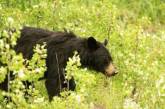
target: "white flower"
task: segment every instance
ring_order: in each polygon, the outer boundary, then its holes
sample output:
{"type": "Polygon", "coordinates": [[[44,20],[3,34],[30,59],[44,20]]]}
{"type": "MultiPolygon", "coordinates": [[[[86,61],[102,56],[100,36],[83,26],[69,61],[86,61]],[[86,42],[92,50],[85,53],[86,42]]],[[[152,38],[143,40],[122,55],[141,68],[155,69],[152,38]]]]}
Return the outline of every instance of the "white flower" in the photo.
{"type": "Polygon", "coordinates": [[[38,67],[37,69],[36,67],[35,72],[39,73],[41,71],[38,67]]]}
{"type": "Polygon", "coordinates": [[[124,109],[141,109],[140,105],[135,102],[132,98],[126,98],[124,102],[124,107],[123,105],[124,109]]]}
{"type": "Polygon", "coordinates": [[[7,19],[9,23],[9,24],[13,24],[14,22],[13,18],[12,17],[8,17],[8,19],[7,19]]]}
{"type": "Polygon", "coordinates": [[[81,96],[79,95],[77,95],[76,98],[79,104],[81,101],[81,96]]]}
{"type": "Polygon", "coordinates": [[[87,71],[89,69],[85,68],[84,67],[84,71],[87,71]]]}
{"type": "Polygon", "coordinates": [[[21,78],[23,78],[25,75],[23,70],[21,69],[18,73],[18,77],[21,78]]]}
{"type": "Polygon", "coordinates": [[[44,102],[44,97],[40,98],[38,98],[33,101],[36,103],[40,103],[44,102]]]}

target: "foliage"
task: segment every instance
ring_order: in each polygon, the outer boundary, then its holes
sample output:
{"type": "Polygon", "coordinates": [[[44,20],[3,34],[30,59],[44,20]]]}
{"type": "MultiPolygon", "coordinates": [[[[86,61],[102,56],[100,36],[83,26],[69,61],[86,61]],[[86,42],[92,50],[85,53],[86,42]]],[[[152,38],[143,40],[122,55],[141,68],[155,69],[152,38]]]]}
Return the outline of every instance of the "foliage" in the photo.
{"type": "Polygon", "coordinates": [[[44,73],[46,69],[45,63],[46,53],[46,49],[44,49],[45,45],[45,44],[41,46],[40,45],[36,45],[35,49],[34,47],[34,52],[35,52],[31,60],[24,60],[22,54],[16,54],[14,50],[13,49],[16,43],[16,39],[20,36],[19,31],[15,30],[13,33],[11,29],[15,29],[14,28],[12,25],[11,20],[13,23],[13,21],[10,17],[8,21],[10,27],[6,29],[1,32],[0,40],[1,44],[0,49],[1,54],[0,55],[0,68],[1,74],[0,83],[2,83],[6,77],[10,82],[8,83],[8,87],[7,92],[1,92],[0,96],[1,96],[2,107],[10,108],[25,107],[26,107],[27,103],[30,102],[35,101],[39,96],[38,92],[31,86],[27,87],[24,86],[22,81],[28,81],[30,82],[35,81],[42,77],[43,77],[44,73]],[[3,96],[7,96],[7,99],[4,98],[4,101],[2,97],[3,96]],[[29,101],[28,102],[26,101],[27,97],[29,101]],[[6,104],[7,102],[7,106],[6,104]]]}
{"type": "Polygon", "coordinates": [[[6,75],[12,72],[17,76],[11,83],[11,89],[10,93],[0,92],[0,108],[32,108],[36,109],[41,108],[51,108],[64,109],[68,108],[85,109],[96,109],[94,108],[104,109],[164,109],[165,95],[165,68],[164,70],[165,62],[165,18],[165,2],[162,0],[140,0],[136,1],[128,0],[62,0],[9,0],[0,0],[0,78],[0,83],[4,81],[6,75]],[[110,43],[109,43],[107,47],[111,53],[114,63],[117,67],[119,74],[114,77],[108,78],[98,72],[92,71],[86,68],[80,68],[79,58],[77,54],[68,62],[68,66],[66,68],[68,79],[72,76],[74,76],[77,84],[76,91],[72,92],[68,91],[62,93],[62,97],[55,97],[53,101],[49,103],[44,84],[44,81],[35,81],[42,76],[45,70],[45,61],[42,59],[46,57],[44,46],[37,45],[35,51],[36,52],[31,60],[24,60],[21,54],[16,54],[12,48],[16,44],[16,40],[19,36],[19,30],[22,25],[27,25],[44,28],[57,31],[58,30],[62,31],[64,27],[74,32],[81,37],[93,36],[100,41],[103,41],[106,37],[110,43]],[[23,86],[21,80],[34,81],[35,89],[31,86],[28,90],[28,93],[32,96],[27,96],[28,100],[25,100],[24,93],[27,89],[23,86]],[[7,94],[11,97],[12,101],[6,105],[5,100],[1,97],[7,94]],[[12,29],[16,28],[16,32],[12,29]],[[39,63],[36,66],[35,62],[39,63]]]}

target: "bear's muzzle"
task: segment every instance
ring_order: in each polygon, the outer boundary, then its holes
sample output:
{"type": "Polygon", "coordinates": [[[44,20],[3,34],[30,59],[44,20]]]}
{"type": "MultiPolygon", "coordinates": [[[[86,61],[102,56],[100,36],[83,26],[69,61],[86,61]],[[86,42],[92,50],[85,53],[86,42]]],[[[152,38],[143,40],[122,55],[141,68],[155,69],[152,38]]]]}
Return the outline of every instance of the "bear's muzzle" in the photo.
{"type": "Polygon", "coordinates": [[[105,71],[105,73],[108,77],[116,75],[118,73],[115,67],[111,62],[106,68],[105,71]]]}

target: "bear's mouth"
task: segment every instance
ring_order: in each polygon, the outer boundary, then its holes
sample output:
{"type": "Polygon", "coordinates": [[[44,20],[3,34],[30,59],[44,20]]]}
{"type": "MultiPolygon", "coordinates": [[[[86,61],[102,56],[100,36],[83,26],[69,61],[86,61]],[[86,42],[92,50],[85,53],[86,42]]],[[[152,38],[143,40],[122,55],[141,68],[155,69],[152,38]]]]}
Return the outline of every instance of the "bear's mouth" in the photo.
{"type": "Polygon", "coordinates": [[[105,75],[109,77],[114,76],[118,73],[116,69],[112,63],[111,63],[106,67],[105,71],[105,75]]]}

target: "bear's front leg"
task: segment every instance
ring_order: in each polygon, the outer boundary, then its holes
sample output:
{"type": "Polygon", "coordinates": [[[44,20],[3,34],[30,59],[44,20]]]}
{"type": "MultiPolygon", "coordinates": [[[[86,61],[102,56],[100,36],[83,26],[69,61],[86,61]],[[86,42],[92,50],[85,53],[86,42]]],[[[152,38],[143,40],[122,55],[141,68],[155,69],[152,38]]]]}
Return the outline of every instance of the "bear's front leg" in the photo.
{"type": "Polygon", "coordinates": [[[72,77],[70,81],[69,79],[69,90],[70,90],[74,91],[76,87],[76,84],[74,78],[72,77]]]}
{"type": "Polygon", "coordinates": [[[65,88],[69,90],[74,91],[76,87],[76,84],[74,78],[73,77],[69,80],[65,80],[62,85],[62,88],[65,88]]]}
{"type": "Polygon", "coordinates": [[[59,79],[52,78],[50,79],[46,79],[45,84],[49,98],[49,101],[52,101],[53,97],[59,95],[61,90],[61,82],[60,84],[59,79]]]}

